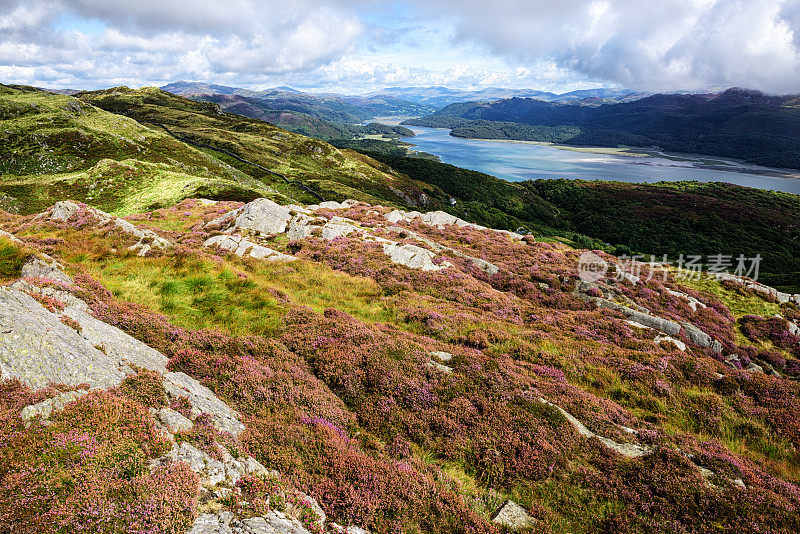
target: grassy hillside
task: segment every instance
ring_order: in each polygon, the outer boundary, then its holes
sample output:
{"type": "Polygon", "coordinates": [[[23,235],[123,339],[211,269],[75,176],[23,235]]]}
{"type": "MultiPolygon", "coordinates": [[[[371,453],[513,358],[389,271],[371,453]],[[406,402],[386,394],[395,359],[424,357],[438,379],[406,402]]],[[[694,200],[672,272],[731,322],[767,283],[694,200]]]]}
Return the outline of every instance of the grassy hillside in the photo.
{"type": "Polygon", "coordinates": [[[793,293],[800,291],[800,196],[741,187],[723,183],[671,182],[645,185],[614,182],[595,182],[575,180],[539,180],[513,183],[481,173],[434,161],[376,152],[371,152],[372,157],[413,178],[429,182],[461,202],[446,209],[464,218],[497,228],[515,229],[522,224],[539,234],[569,237],[588,247],[598,247],[622,254],[629,254],[633,251],[661,256],[665,254],[672,260],[689,255],[761,255],[760,276],[763,282],[793,293]]]}
{"type": "Polygon", "coordinates": [[[266,123],[220,112],[216,105],[191,101],[156,89],[133,90],[125,88],[81,94],[79,98],[48,93],[30,88],[0,87],[0,208],[23,213],[38,211],[64,198],[86,201],[109,212],[124,214],[169,205],[191,196],[245,201],[262,196],[287,201],[343,200],[351,197],[378,202],[420,205],[443,195],[427,184],[415,182],[362,155],[339,150],[323,142],[286,131],[266,123]]]}
{"type": "MultiPolygon", "coordinates": [[[[141,369],[111,391],[94,390],[47,415],[23,422],[20,410],[68,389],[62,385],[36,390],[12,379],[0,383],[0,533],[34,532],[119,534],[132,528],[157,534],[184,534],[200,513],[226,510],[243,519],[289,508],[297,490],[316,498],[329,520],[379,533],[501,534],[506,531],[490,518],[510,498],[536,521],[525,533],[794,534],[800,529],[799,406],[800,340],[786,319],[800,321],[798,307],[767,302],[738,284],[722,284],[711,278],[685,284],[674,271],[635,283],[610,276],[582,289],[576,272],[580,250],[463,225],[429,225],[417,218],[388,223],[389,208],[359,204],[312,213],[321,225],[336,215],[357,227],[349,235],[329,240],[314,235],[289,243],[284,233],[259,242],[295,257],[290,263],[264,261],[201,245],[220,230],[208,223],[242,204],[187,201],[173,207],[128,217],[128,222],[153,229],[174,245],[138,256],[125,249],[136,238],[102,228],[83,206],[66,221],[0,213],[0,226],[24,241],[0,240],[2,282],[14,280],[31,254],[47,253],[62,261],[75,282],[68,285],[31,277],[22,286],[41,303],[37,313],[71,329],[102,321],[106,335],[116,327],[169,357],[168,371],[189,374],[240,413],[245,430],[237,435],[219,432],[206,414],[193,414],[185,397],[167,397],[163,375],[141,369]],[[149,410],[167,407],[193,419],[191,429],[174,432],[174,439],[219,457],[221,445],[238,458],[251,456],[278,475],[242,477],[235,485],[204,481],[180,461],[151,470],[147,465],[172,447],[149,410]],[[720,342],[720,352],[693,342],[682,330],[670,339],[635,324],[618,311],[595,307],[586,298],[600,294],[668,320],[692,324],[720,342]],[[393,262],[375,240],[376,235],[429,250],[440,269],[423,271],[393,262]],[[492,276],[467,259],[481,258],[498,268],[492,276]],[[84,300],[93,317],[76,314],[75,299],[84,300]]],[[[0,307],[4,330],[32,323],[6,316],[0,307]]]]}
{"type": "Polygon", "coordinates": [[[79,99],[116,114],[124,115],[154,129],[170,133],[187,142],[205,150],[229,164],[251,175],[283,194],[301,201],[316,201],[321,196],[327,200],[342,200],[352,198],[377,202],[384,201],[421,205],[437,195],[436,190],[427,184],[409,179],[355,152],[337,149],[327,143],[289,132],[262,121],[221,112],[215,104],[194,101],[154,88],[133,89],[115,88],[110,90],[80,93],[79,99]],[[299,182],[320,196],[310,195],[302,188],[286,183],[287,180],[299,182]]]}
{"type": "Polygon", "coordinates": [[[111,211],[130,212],[173,203],[185,197],[202,195],[245,199],[276,193],[266,186],[214,157],[192,148],[164,133],[146,127],[126,117],[112,114],[69,96],[0,86],[0,192],[3,209],[28,213],[42,209],[59,199],[70,198],[85,200],[111,211]]]}

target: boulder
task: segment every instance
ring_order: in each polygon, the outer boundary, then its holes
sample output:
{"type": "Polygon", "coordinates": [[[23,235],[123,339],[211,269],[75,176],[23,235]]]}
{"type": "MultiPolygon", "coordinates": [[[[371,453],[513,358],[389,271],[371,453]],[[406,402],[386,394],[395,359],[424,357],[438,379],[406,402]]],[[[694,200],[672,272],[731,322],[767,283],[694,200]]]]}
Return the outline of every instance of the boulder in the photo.
{"type": "Polygon", "coordinates": [[[410,267],[414,269],[419,269],[425,271],[437,271],[451,266],[450,262],[444,262],[438,265],[433,263],[434,253],[426,249],[411,244],[399,245],[396,243],[385,243],[383,246],[384,253],[389,256],[392,262],[410,267]]]}
{"type": "Polygon", "coordinates": [[[185,397],[193,408],[199,412],[209,415],[213,424],[217,430],[235,435],[241,434],[245,427],[240,421],[237,413],[210,390],[196,380],[181,372],[167,372],[164,376],[163,384],[168,395],[172,398],[185,397]]]}
{"type": "Polygon", "coordinates": [[[325,240],[332,240],[337,238],[344,237],[357,230],[359,228],[345,219],[340,217],[334,217],[322,227],[322,238],[325,240]]]}
{"type": "Polygon", "coordinates": [[[404,213],[396,209],[383,216],[389,223],[394,224],[404,220],[404,213]]]}
{"type": "Polygon", "coordinates": [[[654,342],[658,344],[666,342],[671,343],[681,351],[686,351],[686,347],[685,343],[673,337],[664,335],[658,335],[654,338],[654,342]]]}
{"type": "Polygon", "coordinates": [[[66,221],[80,209],[79,205],[70,201],[59,201],[54,205],[50,214],[50,220],[59,221],[66,221]]]}
{"type": "Polygon", "coordinates": [[[704,348],[708,348],[717,353],[722,352],[722,346],[719,341],[715,340],[709,335],[701,330],[697,327],[687,322],[681,322],[681,324],[687,337],[694,343],[704,348]]]}
{"type": "Polygon", "coordinates": [[[238,235],[232,235],[222,234],[210,238],[203,242],[204,246],[217,246],[222,249],[230,251],[240,257],[247,256],[259,259],[264,259],[268,261],[283,261],[281,262],[294,261],[298,259],[293,256],[282,253],[256,243],[238,235]]]}
{"type": "Polygon", "coordinates": [[[29,295],[17,289],[0,288],[0,378],[16,378],[33,388],[45,387],[49,383],[62,383],[68,386],[77,386],[81,384],[108,389],[118,386],[127,375],[133,374],[133,370],[126,364],[118,359],[99,350],[74,329],[64,324],[56,314],[50,312],[29,295]]]}
{"type": "Polygon", "coordinates": [[[231,211],[220,217],[209,222],[206,226],[216,226],[222,224],[228,219],[232,219],[233,224],[231,230],[239,229],[248,230],[254,233],[270,236],[284,232],[291,217],[289,208],[281,206],[270,200],[263,198],[255,200],[236,210],[231,211]]]}
{"type": "Polygon", "coordinates": [[[178,412],[167,407],[164,407],[157,411],[157,417],[170,433],[174,434],[176,433],[189,431],[193,426],[192,421],[178,412]]]}
{"type": "Polygon", "coordinates": [[[84,396],[88,391],[84,389],[82,390],[72,391],[66,392],[40,402],[34,405],[27,406],[21,411],[20,416],[24,421],[28,422],[37,416],[44,420],[49,418],[52,413],[63,410],[66,405],[84,396]]]}
{"type": "Polygon", "coordinates": [[[230,512],[224,511],[222,512],[201,514],[195,521],[192,527],[186,534],[310,534],[300,523],[297,519],[292,518],[278,511],[271,511],[263,517],[255,517],[239,520],[230,512]]]}
{"type": "Polygon", "coordinates": [[[531,528],[535,525],[536,520],[527,513],[525,509],[520,506],[513,501],[508,500],[493,514],[492,521],[501,525],[514,532],[519,532],[531,528]]]}
{"type": "Polygon", "coordinates": [[[23,266],[21,272],[21,277],[36,278],[41,278],[51,280],[66,285],[71,285],[74,283],[72,278],[63,272],[63,266],[50,257],[43,258],[32,256],[23,266]]]}

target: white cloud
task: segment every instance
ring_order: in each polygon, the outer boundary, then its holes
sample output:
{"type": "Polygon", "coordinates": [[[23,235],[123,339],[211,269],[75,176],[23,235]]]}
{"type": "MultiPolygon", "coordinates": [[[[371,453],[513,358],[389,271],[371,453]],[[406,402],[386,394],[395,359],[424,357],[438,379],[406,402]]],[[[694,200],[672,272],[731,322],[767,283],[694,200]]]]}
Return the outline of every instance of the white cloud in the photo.
{"type": "Polygon", "coordinates": [[[738,85],[774,92],[800,91],[800,0],[549,0],[364,0],[139,0],[131,3],[102,0],[0,0],[0,73],[3,81],[94,88],[120,83],[135,85],[160,83],[178,79],[193,79],[244,86],[271,86],[283,84],[353,91],[374,89],[384,85],[448,85],[467,88],[495,85],[565,90],[606,84],[644,90],[675,90],[738,85]]]}
{"type": "Polygon", "coordinates": [[[775,92],[796,92],[800,87],[800,56],[798,50],[800,31],[800,7],[795,0],[662,0],[658,2],[638,0],[563,0],[555,4],[549,0],[494,0],[489,8],[483,0],[428,0],[425,4],[437,14],[450,13],[454,16],[459,37],[464,40],[485,42],[495,53],[525,62],[549,60],[592,78],[608,80],[631,87],[646,90],[661,90],[736,85],[759,88],[775,92]]]}

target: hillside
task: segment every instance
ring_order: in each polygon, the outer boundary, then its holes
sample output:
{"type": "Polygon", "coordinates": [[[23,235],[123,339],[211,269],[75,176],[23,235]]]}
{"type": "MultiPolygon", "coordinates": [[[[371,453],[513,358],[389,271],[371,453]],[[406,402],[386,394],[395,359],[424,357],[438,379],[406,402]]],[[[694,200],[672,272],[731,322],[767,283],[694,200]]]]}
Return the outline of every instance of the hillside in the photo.
{"type": "Polygon", "coordinates": [[[289,132],[260,121],[220,112],[214,104],[194,102],[153,88],[136,90],[122,88],[79,94],[79,98],[36,90],[0,86],[0,137],[0,208],[23,213],[38,211],[64,197],[90,202],[106,211],[122,214],[166,206],[192,196],[244,201],[263,196],[285,201],[342,200],[348,197],[418,206],[437,196],[437,192],[428,185],[412,181],[357,153],[338,150],[326,143],[289,132]]]}
{"type": "Polygon", "coordinates": [[[0,214],[0,273],[4,287],[0,291],[0,533],[91,532],[211,533],[438,532],[796,533],[800,529],[797,415],[800,365],[800,310],[783,295],[743,279],[685,278],[680,271],[659,265],[626,266],[600,251],[593,257],[565,245],[482,228],[441,212],[422,214],[355,202],[283,206],[262,198],[248,204],[197,200],[120,219],[83,204],[62,201],[36,215],[0,214]],[[579,278],[581,254],[595,263],[597,277],[579,278]]]}
{"type": "Polygon", "coordinates": [[[427,117],[405,122],[410,125],[453,128],[451,134],[458,137],[544,141],[575,145],[658,147],[668,151],[714,155],[735,158],[762,165],[800,169],[800,97],[795,95],[773,96],[734,88],[721,93],[654,95],[631,102],[596,106],[578,106],[546,102],[528,98],[513,98],[490,103],[480,102],[454,104],[427,117]]]}
{"type": "Polygon", "coordinates": [[[267,109],[307,115],[333,123],[355,125],[376,117],[397,116],[420,116],[433,112],[435,108],[401,99],[390,95],[344,95],[329,93],[307,93],[288,88],[278,88],[259,91],[197,82],[175,82],[161,87],[162,90],[184,97],[204,99],[223,96],[232,97],[242,97],[267,109]]]}
{"type": "Polygon", "coordinates": [[[648,93],[641,93],[625,89],[608,89],[604,88],[587,90],[579,90],[558,94],[550,92],[530,89],[515,89],[492,87],[473,91],[456,89],[438,86],[428,87],[391,87],[371,93],[372,96],[389,96],[410,101],[440,109],[452,104],[475,101],[492,101],[513,98],[530,98],[550,102],[573,103],[588,105],[598,105],[602,103],[628,101],[634,100],[648,96],[648,93]]]}
{"type": "Polygon", "coordinates": [[[402,154],[385,151],[365,153],[412,178],[429,183],[459,201],[447,210],[468,220],[496,228],[513,230],[522,225],[540,235],[559,235],[586,247],[599,248],[618,255],[645,254],[674,261],[692,256],[702,256],[705,260],[714,255],[761,257],[759,276],[763,282],[791,293],[800,293],[800,196],[754,189],[722,183],[664,182],[653,184],[571,180],[544,180],[509,182],[492,176],[427,159],[406,157],[402,154]]]}
{"type": "Polygon", "coordinates": [[[373,123],[367,125],[355,124],[328,110],[317,111],[303,104],[280,102],[237,95],[209,94],[194,94],[190,97],[195,100],[214,103],[226,112],[269,122],[284,129],[307,136],[325,140],[336,139],[350,139],[357,136],[370,135],[384,135],[391,138],[406,137],[413,137],[413,132],[407,128],[373,123]]]}
{"type": "Polygon", "coordinates": [[[415,206],[426,205],[437,192],[426,184],[410,180],[354,152],[339,150],[324,142],[286,131],[263,121],[221,112],[214,104],[193,101],[155,88],[133,90],[126,88],[116,88],[108,90],[80,93],[79,98],[107,111],[132,118],[143,124],[165,131],[194,146],[209,150],[216,156],[282,192],[302,201],[345,199],[349,197],[374,202],[384,200],[415,206]]]}

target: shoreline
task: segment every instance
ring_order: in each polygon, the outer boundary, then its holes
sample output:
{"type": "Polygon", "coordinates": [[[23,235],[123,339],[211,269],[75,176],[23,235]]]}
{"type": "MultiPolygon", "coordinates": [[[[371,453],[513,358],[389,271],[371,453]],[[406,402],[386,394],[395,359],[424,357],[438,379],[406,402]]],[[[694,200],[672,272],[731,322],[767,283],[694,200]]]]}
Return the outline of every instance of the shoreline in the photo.
{"type": "MultiPolygon", "coordinates": [[[[556,143],[524,140],[468,138],[458,137],[465,140],[546,146],[560,150],[583,153],[599,154],[624,158],[657,158],[688,163],[690,165],[674,165],[674,167],[686,167],[710,170],[751,174],[767,177],[790,179],[800,179],[800,170],[794,169],[785,169],[764,167],[733,159],[719,157],[711,155],[675,153],[631,147],[626,148],[560,145],[556,143]]],[[[633,162],[636,164],[657,166],[644,162],[633,162]]]]}

